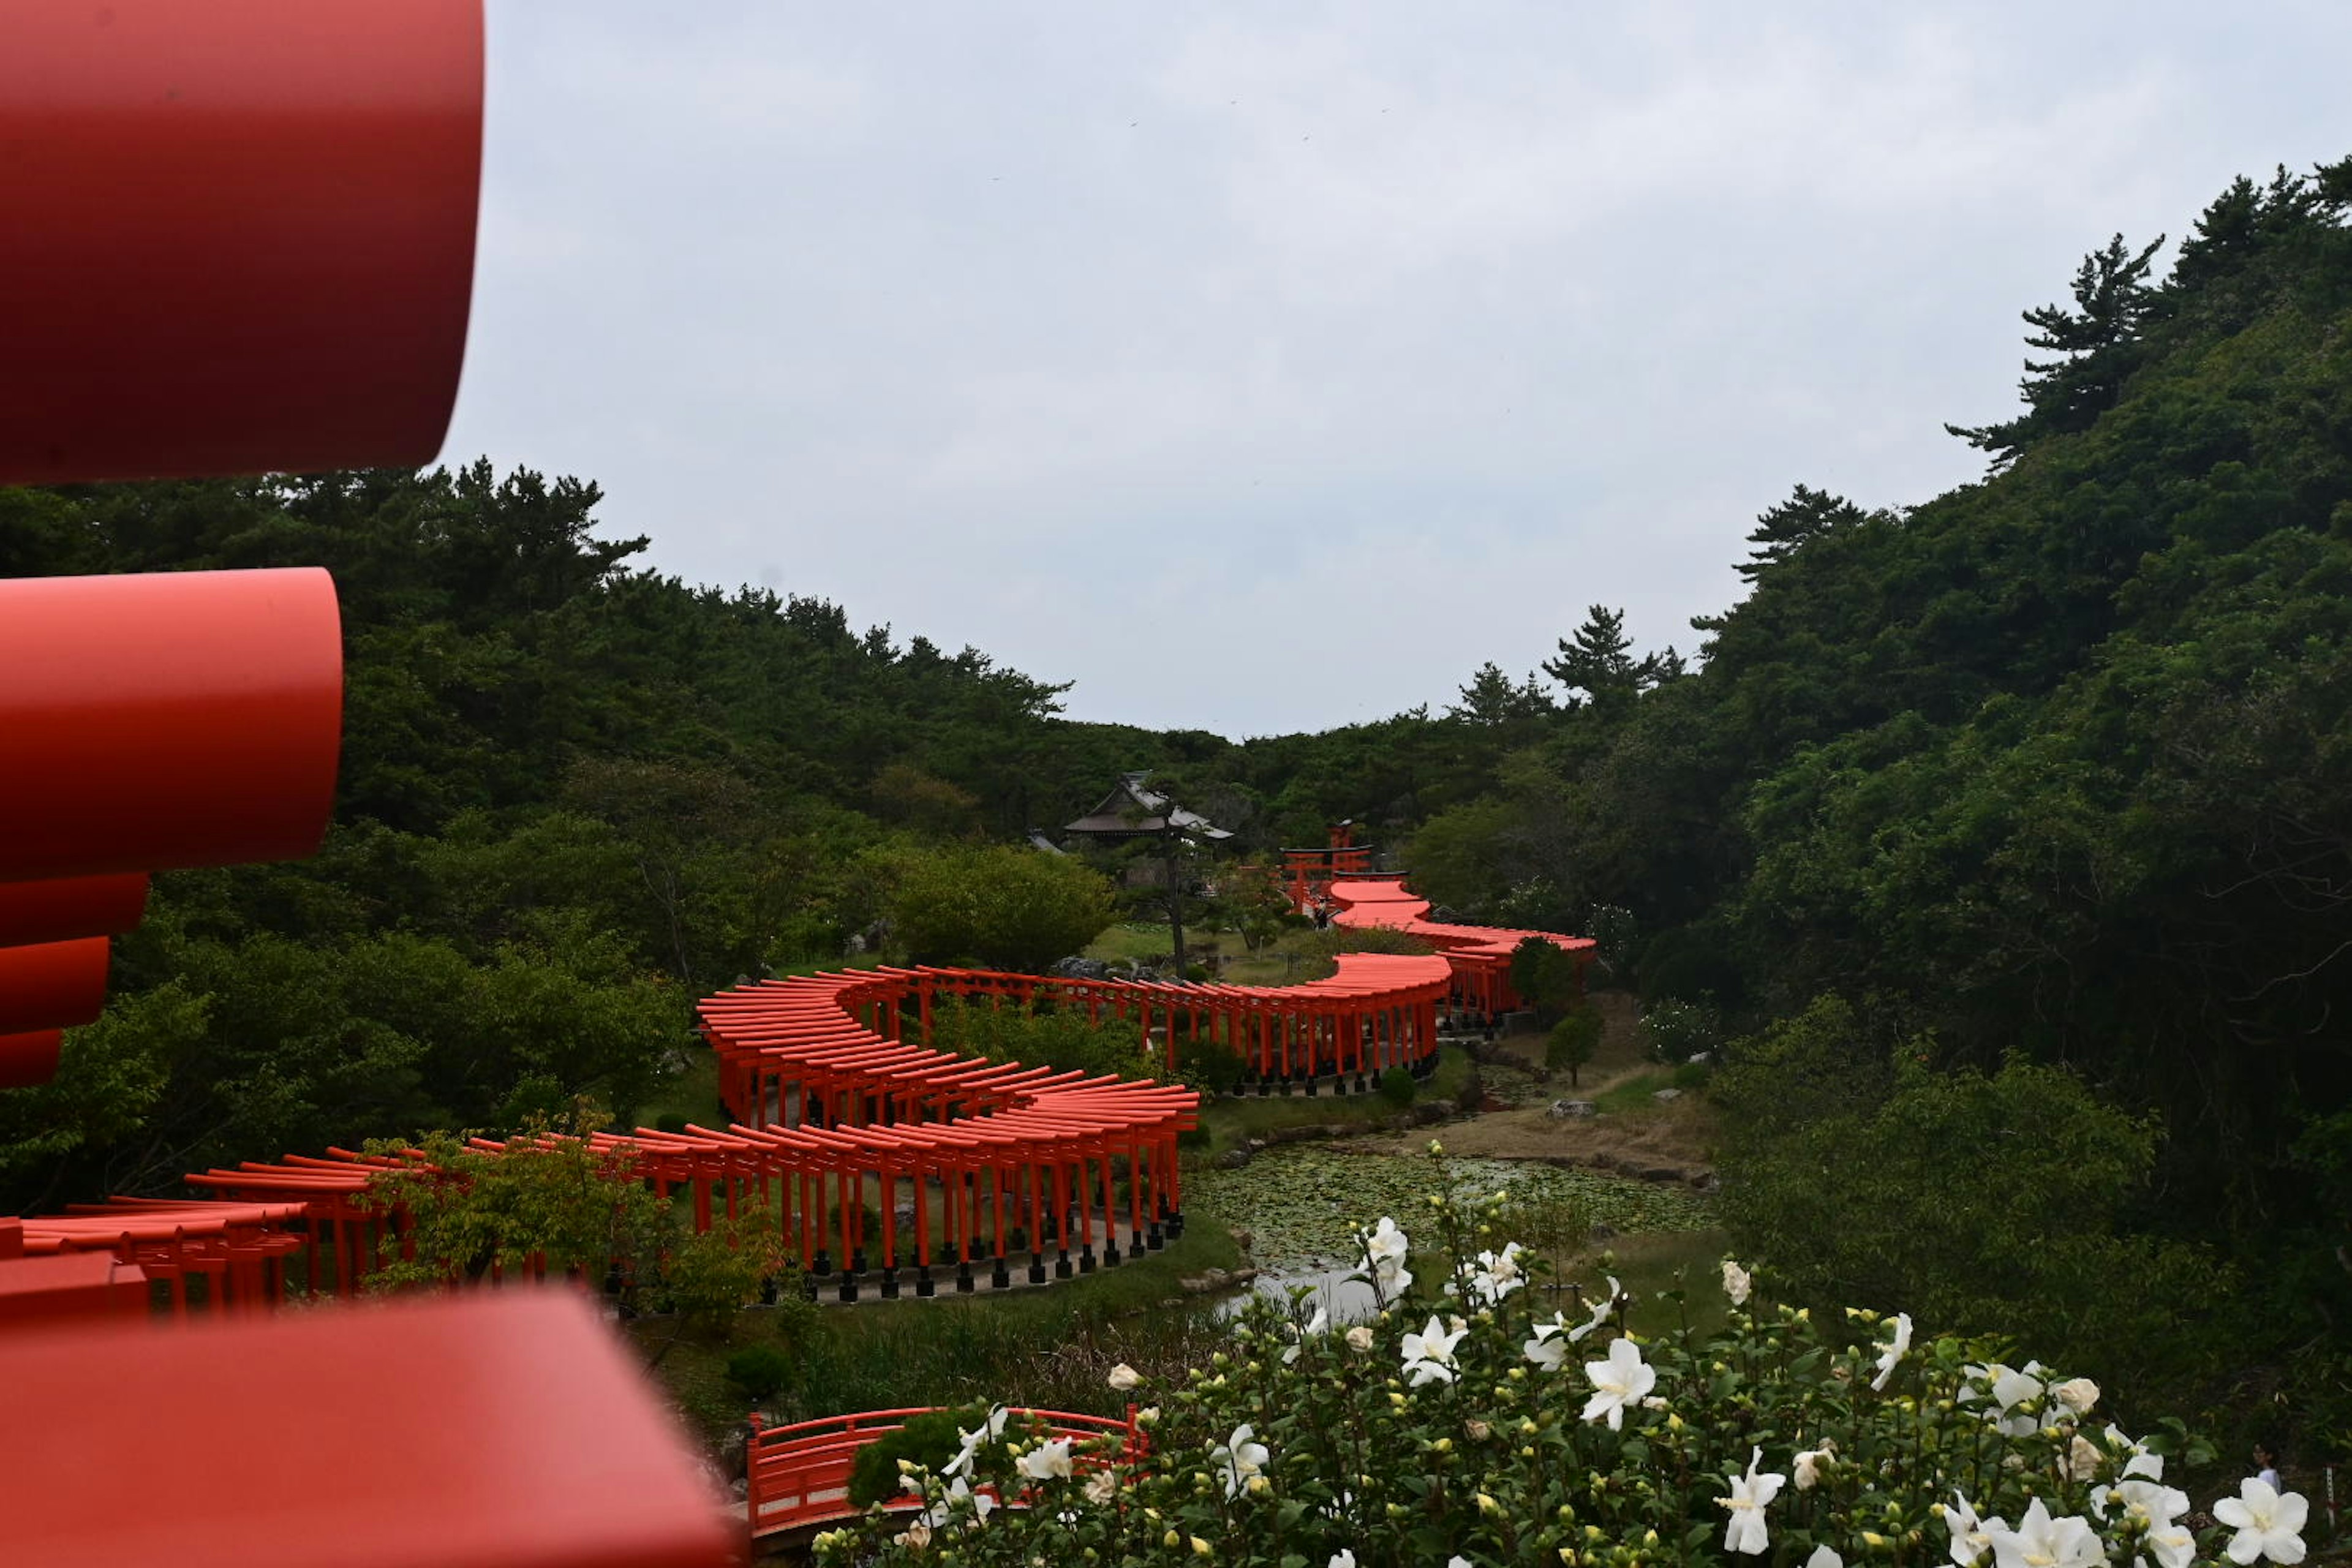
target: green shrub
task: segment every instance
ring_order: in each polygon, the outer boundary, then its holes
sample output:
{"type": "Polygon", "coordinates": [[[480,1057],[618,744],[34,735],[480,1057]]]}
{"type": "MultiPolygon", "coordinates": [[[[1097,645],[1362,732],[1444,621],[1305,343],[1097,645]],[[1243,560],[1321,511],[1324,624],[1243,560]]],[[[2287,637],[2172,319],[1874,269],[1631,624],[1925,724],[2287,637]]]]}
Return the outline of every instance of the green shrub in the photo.
{"type": "Polygon", "coordinates": [[[690,1120],[680,1112],[663,1112],[656,1120],[656,1130],[667,1133],[681,1133],[687,1131],[690,1120]]]}
{"type": "Polygon", "coordinates": [[[1713,1052],[1721,1045],[1718,1017],[1713,1007],[1671,999],[1660,999],[1646,1005],[1639,1026],[1639,1036],[1645,1054],[1654,1061],[1679,1066],[1697,1055],[1713,1052]]]}
{"type": "Polygon", "coordinates": [[[935,1471],[950,1460],[959,1449],[960,1429],[976,1429],[989,1413],[982,1407],[967,1410],[938,1411],[908,1418],[901,1427],[858,1451],[847,1489],[850,1502],[863,1508],[898,1495],[901,1485],[898,1460],[905,1459],[935,1471]]]}
{"type": "Polygon", "coordinates": [[[1570,1011],[1552,1027],[1546,1043],[1545,1062],[1548,1069],[1568,1071],[1572,1087],[1580,1083],[1580,1068],[1590,1062],[1602,1037],[1603,1022],[1600,1011],[1587,1003],[1570,1011]]]}
{"type": "Polygon", "coordinates": [[[1222,1095],[1231,1093],[1240,1083],[1245,1069],[1243,1060],[1231,1047],[1213,1040],[1186,1038],[1178,1042],[1175,1056],[1175,1077],[1191,1087],[1222,1095]]]}
{"type": "Polygon", "coordinates": [[[1378,1092],[1386,1102],[1400,1109],[1408,1106],[1414,1100],[1418,1087],[1417,1081],[1410,1070],[1402,1067],[1395,1067],[1388,1069],[1379,1080],[1378,1092]]]}
{"type": "MultiPolygon", "coordinates": [[[[1321,1564],[1332,1562],[1617,1564],[1930,1564],[1954,1555],[2007,1562],[2218,1562],[2232,1542],[2232,1525],[2191,1525],[2185,1494],[2132,1481],[2162,1459],[2170,1483],[2212,1457],[2175,1421],[2140,1423],[2138,1441],[2112,1423],[2107,1393],[2024,1359],[2003,1340],[1949,1337],[1901,1313],[1811,1311],[1771,1299],[1772,1275],[1724,1264],[1727,1328],[1702,1334],[1682,1310],[1685,1289],[1717,1289],[1713,1278],[1638,1303],[1601,1287],[1591,1310],[1528,1287],[1541,1263],[1496,1243],[1516,1224],[1507,1198],[1413,1207],[1409,1237],[1385,1218],[1373,1239],[1383,1311],[1342,1334],[1305,1300],[1252,1300],[1210,1368],[1151,1390],[1150,1452],[1104,1479],[1015,1469],[1034,1438],[976,1447],[955,1494],[935,1463],[914,1480],[933,1516],[922,1531],[877,1516],[816,1538],[822,1564],[940,1563],[940,1542],[970,1568],[1034,1563],[1321,1564]],[[971,1490],[1027,1500],[978,1520],[971,1490]]],[[[2275,1541],[2277,1562],[2301,1559],[2301,1539],[2275,1541]]]]}
{"type": "Polygon", "coordinates": [[[727,1376],[754,1405],[767,1400],[786,1385],[793,1370],[793,1359],[777,1345],[754,1343],[732,1353],[727,1360],[727,1376]]]}
{"type": "Polygon", "coordinates": [[[1685,1090],[1694,1090],[1704,1087],[1710,1079],[1712,1069],[1706,1062],[1685,1062],[1673,1069],[1672,1081],[1674,1087],[1685,1090]]]}

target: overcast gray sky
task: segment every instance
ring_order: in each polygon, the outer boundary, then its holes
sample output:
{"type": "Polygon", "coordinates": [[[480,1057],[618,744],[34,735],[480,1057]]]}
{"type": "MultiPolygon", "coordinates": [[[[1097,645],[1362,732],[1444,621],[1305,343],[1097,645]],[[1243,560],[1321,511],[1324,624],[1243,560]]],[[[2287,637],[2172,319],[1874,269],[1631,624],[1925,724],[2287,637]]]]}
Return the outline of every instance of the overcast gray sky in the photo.
{"type": "Polygon", "coordinates": [[[767,584],[1059,682],[1074,717],[1250,734],[1325,727],[1451,700],[1480,662],[1531,669],[1595,601],[1622,607],[1643,645],[1694,644],[1687,620],[1730,604],[1752,519],[1801,480],[1876,506],[1917,503],[1981,471],[1941,423],[2004,417],[2014,406],[2024,308],[2060,297],[2078,258],[2111,234],[2177,236],[2230,178],[2352,153],[2352,6],[1742,5],[812,5],[492,0],[486,176],[473,331],[447,454],[594,478],[610,531],[651,534],[653,564],[694,582],[767,584]]]}

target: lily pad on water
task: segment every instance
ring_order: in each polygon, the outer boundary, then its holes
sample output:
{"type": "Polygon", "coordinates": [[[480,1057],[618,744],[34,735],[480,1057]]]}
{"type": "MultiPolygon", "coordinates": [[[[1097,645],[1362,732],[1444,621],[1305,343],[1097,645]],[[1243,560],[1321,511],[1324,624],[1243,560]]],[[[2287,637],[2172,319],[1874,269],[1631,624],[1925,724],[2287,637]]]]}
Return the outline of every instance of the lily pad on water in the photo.
{"type": "Polygon", "coordinates": [[[1718,1222],[1706,1197],[1696,1193],[1596,1172],[1516,1161],[1465,1158],[1437,1162],[1420,1156],[1351,1154],[1294,1145],[1265,1152],[1243,1169],[1188,1172],[1184,1179],[1186,1209],[1254,1233],[1253,1258],[1262,1268],[1305,1268],[1355,1262],[1353,1233],[1391,1214],[1411,1233],[1416,1213],[1426,1215],[1425,1197],[1447,1182],[1462,1194],[1507,1193],[1536,1205],[1567,1199],[1580,1205],[1588,1220],[1630,1234],[1706,1229],[1718,1222]]]}

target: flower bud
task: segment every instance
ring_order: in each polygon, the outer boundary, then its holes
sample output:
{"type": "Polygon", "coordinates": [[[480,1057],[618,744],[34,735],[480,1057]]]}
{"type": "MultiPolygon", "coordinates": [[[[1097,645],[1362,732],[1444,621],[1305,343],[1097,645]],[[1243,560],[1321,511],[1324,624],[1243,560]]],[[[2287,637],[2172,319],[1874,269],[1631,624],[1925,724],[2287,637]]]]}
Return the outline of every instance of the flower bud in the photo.
{"type": "Polygon", "coordinates": [[[1173,1549],[1181,1544],[1181,1538],[1179,1532],[1171,1528],[1165,1532],[1162,1539],[1163,1547],[1173,1549]]]}
{"type": "Polygon", "coordinates": [[[1499,1511],[1499,1504],[1490,1494],[1481,1491],[1474,1495],[1478,1510],[1484,1515],[1499,1511]]]}
{"type": "Polygon", "coordinates": [[[1344,1339],[1350,1349],[1360,1353],[1368,1352],[1373,1348],[1374,1337],[1369,1326],[1359,1324],[1349,1329],[1344,1339]]]}

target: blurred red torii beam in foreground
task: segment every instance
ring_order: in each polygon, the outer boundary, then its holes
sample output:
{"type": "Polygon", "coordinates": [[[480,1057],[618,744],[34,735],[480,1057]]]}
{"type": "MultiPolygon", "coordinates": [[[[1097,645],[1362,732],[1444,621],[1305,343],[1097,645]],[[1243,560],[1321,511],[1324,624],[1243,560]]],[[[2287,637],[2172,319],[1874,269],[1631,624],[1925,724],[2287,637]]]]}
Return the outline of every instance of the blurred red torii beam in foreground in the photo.
{"type": "MultiPolygon", "coordinates": [[[[10,208],[0,236],[0,485],[425,464],[440,447],[466,340],[478,185],[484,45],[479,0],[0,0],[0,129],[10,208]]],[[[169,1557],[191,1564],[596,1564],[705,1568],[730,1560],[730,1537],[649,1391],[581,1300],[521,1290],[160,1332],[143,1320],[148,1284],[135,1264],[100,1253],[26,1258],[21,1222],[0,1218],[0,1394],[12,1428],[39,1439],[0,1463],[0,1559],[16,1567],[169,1557]],[[57,1325],[54,1312],[130,1308],[107,1323],[57,1325]],[[336,1440],[317,1442],[320,1410],[332,1414],[336,1440]]],[[[315,848],[331,814],[341,714],[341,637],[332,584],[323,571],[299,570],[0,582],[0,1088],[51,1077],[62,1027],[91,1019],[102,1005],[109,938],[138,922],[152,869],[300,857],[315,848]]]]}

